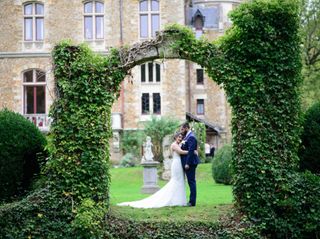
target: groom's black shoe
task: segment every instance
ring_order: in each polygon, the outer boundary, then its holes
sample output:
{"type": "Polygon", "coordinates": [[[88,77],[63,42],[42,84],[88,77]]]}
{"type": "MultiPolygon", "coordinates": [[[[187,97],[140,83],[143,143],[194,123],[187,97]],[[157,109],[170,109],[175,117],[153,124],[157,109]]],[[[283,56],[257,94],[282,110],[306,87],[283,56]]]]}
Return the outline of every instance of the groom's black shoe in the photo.
{"type": "Polygon", "coordinates": [[[196,205],[189,203],[191,202],[187,203],[187,206],[190,207],[194,207],[196,205]]]}

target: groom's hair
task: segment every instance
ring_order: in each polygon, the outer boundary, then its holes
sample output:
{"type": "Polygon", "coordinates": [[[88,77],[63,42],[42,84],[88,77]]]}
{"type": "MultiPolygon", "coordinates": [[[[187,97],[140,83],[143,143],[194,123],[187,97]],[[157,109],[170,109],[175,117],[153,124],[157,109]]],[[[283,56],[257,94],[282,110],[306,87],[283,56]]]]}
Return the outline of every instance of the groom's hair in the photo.
{"type": "Polygon", "coordinates": [[[188,122],[186,122],[182,124],[182,128],[190,129],[190,126],[188,122]]]}

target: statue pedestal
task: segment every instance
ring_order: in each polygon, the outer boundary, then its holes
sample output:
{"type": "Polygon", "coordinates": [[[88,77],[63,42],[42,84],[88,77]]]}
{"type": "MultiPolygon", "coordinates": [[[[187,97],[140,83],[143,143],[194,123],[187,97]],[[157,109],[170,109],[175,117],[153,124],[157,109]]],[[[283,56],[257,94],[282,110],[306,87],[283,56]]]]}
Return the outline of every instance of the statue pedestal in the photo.
{"type": "Polygon", "coordinates": [[[144,184],[141,190],[141,193],[152,194],[159,190],[160,188],[157,184],[158,182],[157,167],[159,164],[159,162],[155,161],[144,161],[140,164],[144,167],[143,172],[143,180],[144,184]]]}

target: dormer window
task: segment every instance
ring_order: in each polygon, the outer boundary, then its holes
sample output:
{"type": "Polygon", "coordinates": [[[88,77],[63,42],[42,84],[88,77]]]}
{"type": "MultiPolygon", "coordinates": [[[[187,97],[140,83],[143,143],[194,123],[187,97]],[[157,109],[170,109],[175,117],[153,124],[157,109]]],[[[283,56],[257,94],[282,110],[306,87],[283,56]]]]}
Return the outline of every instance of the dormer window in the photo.
{"type": "Polygon", "coordinates": [[[195,7],[189,9],[188,20],[188,22],[192,28],[196,31],[201,31],[201,32],[205,29],[218,29],[219,27],[220,13],[220,7],[217,3],[217,5],[209,6],[203,7],[205,6],[193,6],[195,7]]]}
{"type": "Polygon", "coordinates": [[[192,21],[193,23],[194,28],[197,30],[202,30],[204,26],[205,17],[204,17],[199,9],[198,9],[194,16],[193,17],[192,21]]]}
{"type": "Polygon", "coordinates": [[[199,9],[198,9],[194,15],[192,19],[192,24],[195,29],[196,34],[196,38],[200,38],[201,37],[203,33],[203,29],[205,20],[205,18],[199,9]]]}

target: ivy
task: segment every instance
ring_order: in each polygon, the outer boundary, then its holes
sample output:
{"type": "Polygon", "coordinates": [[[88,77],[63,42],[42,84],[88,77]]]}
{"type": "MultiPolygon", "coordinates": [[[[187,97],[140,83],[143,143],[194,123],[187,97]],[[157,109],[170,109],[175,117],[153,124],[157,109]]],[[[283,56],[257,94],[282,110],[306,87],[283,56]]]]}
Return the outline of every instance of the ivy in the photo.
{"type": "Polygon", "coordinates": [[[194,122],[192,125],[193,130],[194,130],[198,140],[199,156],[201,162],[206,162],[205,148],[206,138],[206,127],[204,123],[198,122],[194,122]]]}

